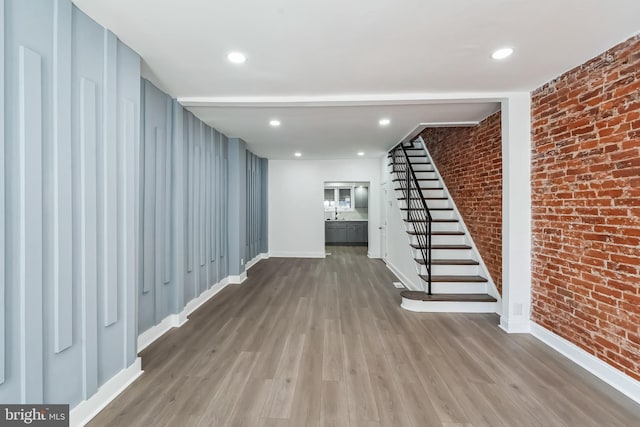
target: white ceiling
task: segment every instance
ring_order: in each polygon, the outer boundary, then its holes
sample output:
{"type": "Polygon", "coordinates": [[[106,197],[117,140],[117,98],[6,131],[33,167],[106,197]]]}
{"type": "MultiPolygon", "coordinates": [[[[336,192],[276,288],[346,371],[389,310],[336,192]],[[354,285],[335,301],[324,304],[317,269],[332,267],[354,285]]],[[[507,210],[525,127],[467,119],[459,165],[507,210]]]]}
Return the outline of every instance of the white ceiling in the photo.
{"type": "Polygon", "coordinates": [[[453,122],[477,122],[500,108],[498,103],[452,103],[446,104],[367,106],[297,107],[190,107],[191,111],[207,123],[214,123],[216,128],[227,135],[241,134],[255,154],[272,159],[290,159],[297,150],[302,153],[304,158],[317,159],[347,159],[356,157],[359,151],[365,152],[365,157],[380,157],[394,144],[425,120],[432,123],[453,122]],[[392,123],[387,126],[379,126],[378,121],[382,118],[389,118],[392,123]],[[268,124],[271,119],[281,120],[281,125],[275,129],[268,124]]]}
{"type": "MultiPolygon", "coordinates": [[[[197,115],[225,133],[246,139],[255,152],[275,159],[285,155],[296,145],[321,157],[333,156],[329,146],[355,140],[368,152],[392,145],[406,134],[409,121],[397,117],[384,138],[377,132],[377,116],[386,112],[382,105],[378,111],[361,105],[346,107],[351,99],[418,99],[423,94],[529,91],[640,31],[640,0],[307,0],[73,0],[76,5],[142,55],[145,76],[189,106],[189,97],[205,98],[210,107],[191,108],[197,115]],[[250,122],[280,114],[283,124],[277,137],[265,132],[264,122],[250,122]],[[500,63],[489,58],[492,50],[507,45],[516,49],[512,57],[500,63]],[[299,100],[325,99],[331,97],[341,100],[321,109],[300,106],[299,100]],[[229,63],[225,55],[234,49],[246,53],[248,61],[240,66],[229,63]],[[317,146],[318,141],[306,143],[318,129],[332,137],[326,149],[317,146]],[[282,97],[288,99],[286,111],[279,110],[282,97]]],[[[434,106],[412,106],[405,110],[416,123],[435,120],[426,116],[434,106]]],[[[467,104],[460,106],[458,121],[465,120],[465,114],[472,114],[467,104]]],[[[457,113],[448,110],[446,121],[457,113]]],[[[492,104],[485,104],[484,111],[491,110],[492,104]]]]}

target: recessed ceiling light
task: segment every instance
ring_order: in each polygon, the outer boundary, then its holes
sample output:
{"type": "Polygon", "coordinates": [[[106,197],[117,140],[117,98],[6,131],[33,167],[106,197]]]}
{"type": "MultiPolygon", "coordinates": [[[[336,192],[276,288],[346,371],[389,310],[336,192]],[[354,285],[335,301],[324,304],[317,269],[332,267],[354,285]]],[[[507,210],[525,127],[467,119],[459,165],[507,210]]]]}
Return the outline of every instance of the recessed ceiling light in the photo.
{"type": "Polygon", "coordinates": [[[390,119],[385,118],[380,120],[379,119],[379,124],[383,126],[386,126],[390,124],[390,119]]]}
{"type": "Polygon", "coordinates": [[[364,156],[365,154],[365,153],[361,151],[362,152],[358,152],[357,155],[360,156],[364,156]]]}
{"type": "Polygon", "coordinates": [[[302,155],[303,154],[299,152],[295,152],[294,155],[296,157],[301,157],[302,155]]]}
{"type": "Polygon", "coordinates": [[[278,120],[274,120],[276,119],[272,120],[269,123],[272,127],[276,127],[280,126],[281,122],[278,120]]]}
{"type": "Polygon", "coordinates": [[[509,47],[505,47],[507,48],[502,48],[495,51],[491,55],[493,59],[499,60],[504,59],[508,57],[513,53],[513,49],[509,47]]]}
{"type": "Polygon", "coordinates": [[[237,64],[241,64],[245,62],[246,62],[246,56],[243,54],[239,52],[232,52],[227,55],[228,60],[233,63],[237,64]]]}

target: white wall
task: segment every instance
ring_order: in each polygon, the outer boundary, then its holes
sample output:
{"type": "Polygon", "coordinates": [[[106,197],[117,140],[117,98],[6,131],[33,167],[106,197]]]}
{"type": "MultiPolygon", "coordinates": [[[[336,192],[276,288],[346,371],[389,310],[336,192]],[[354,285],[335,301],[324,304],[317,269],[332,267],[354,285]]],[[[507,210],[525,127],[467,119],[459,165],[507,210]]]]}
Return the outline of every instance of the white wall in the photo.
{"type": "Polygon", "coordinates": [[[412,290],[424,290],[416,268],[417,265],[414,260],[408,237],[402,215],[397,203],[397,195],[394,189],[396,184],[391,181],[392,178],[388,170],[387,161],[385,157],[382,167],[382,182],[387,184],[387,201],[381,200],[382,222],[384,223],[386,210],[386,256],[385,261],[387,265],[406,287],[412,290]]]}
{"type": "Polygon", "coordinates": [[[325,181],[370,181],[369,200],[369,256],[375,258],[380,257],[380,210],[376,207],[380,206],[380,159],[358,159],[354,160],[269,160],[268,192],[269,220],[269,256],[300,257],[324,257],[325,251],[323,191],[325,181]]]}

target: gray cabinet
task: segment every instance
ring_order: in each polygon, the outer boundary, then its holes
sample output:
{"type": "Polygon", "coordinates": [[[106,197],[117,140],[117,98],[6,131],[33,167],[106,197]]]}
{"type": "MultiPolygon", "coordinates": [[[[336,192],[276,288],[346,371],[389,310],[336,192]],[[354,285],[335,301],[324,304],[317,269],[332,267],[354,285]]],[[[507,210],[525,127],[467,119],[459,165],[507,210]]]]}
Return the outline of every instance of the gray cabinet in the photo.
{"type": "Polygon", "coordinates": [[[364,209],[368,208],[368,187],[356,187],[355,190],[355,194],[354,196],[355,200],[354,207],[357,209],[364,209]]]}
{"type": "Polygon", "coordinates": [[[334,223],[325,222],[325,237],[326,243],[339,243],[347,241],[347,223],[333,222],[334,223]]]}
{"type": "Polygon", "coordinates": [[[345,245],[365,245],[368,241],[368,221],[325,221],[325,240],[326,244],[345,245]]]}

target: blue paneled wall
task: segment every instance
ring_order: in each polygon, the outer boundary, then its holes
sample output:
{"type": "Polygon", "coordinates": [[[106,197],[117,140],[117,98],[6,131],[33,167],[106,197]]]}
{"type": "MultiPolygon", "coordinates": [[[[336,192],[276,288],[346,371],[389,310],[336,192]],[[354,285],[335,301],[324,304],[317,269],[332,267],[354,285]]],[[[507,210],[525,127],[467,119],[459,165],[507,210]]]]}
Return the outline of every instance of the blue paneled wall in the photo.
{"type": "Polygon", "coordinates": [[[140,94],[140,59],[138,55],[72,5],[70,0],[0,0],[0,73],[3,83],[0,90],[0,403],[68,403],[73,406],[94,394],[101,385],[134,362],[136,355],[136,266],[137,194],[140,94]]]}
{"type": "Polygon", "coordinates": [[[248,151],[246,153],[246,213],[247,211],[246,224],[245,259],[250,261],[260,254],[267,252],[267,189],[268,161],[259,157],[248,151]]]}
{"type": "Polygon", "coordinates": [[[213,286],[243,272],[242,260],[266,251],[266,162],[247,151],[245,143],[230,142],[226,136],[204,124],[170,97],[140,77],[140,56],[66,0],[0,0],[0,173],[0,403],[68,403],[73,407],[94,395],[99,387],[136,361],[138,336],[170,315],[183,313],[189,302],[213,286]]]}
{"type": "MultiPolygon", "coordinates": [[[[245,191],[230,191],[229,176],[244,172],[244,165],[229,156],[230,142],[225,135],[205,124],[148,81],[142,79],[142,120],[140,169],[141,173],[140,192],[141,214],[139,232],[139,257],[141,264],[138,281],[139,333],[146,331],[170,315],[180,313],[189,302],[229,276],[229,247],[238,247],[235,235],[240,225],[235,215],[230,221],[230,206],[237,203],[245,191]]],[[[253,155],[243,148],[242,156],[253,155]]]]}

